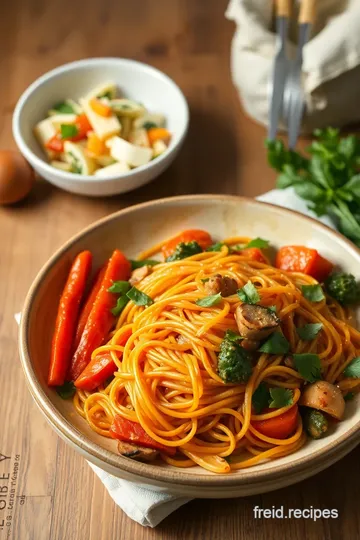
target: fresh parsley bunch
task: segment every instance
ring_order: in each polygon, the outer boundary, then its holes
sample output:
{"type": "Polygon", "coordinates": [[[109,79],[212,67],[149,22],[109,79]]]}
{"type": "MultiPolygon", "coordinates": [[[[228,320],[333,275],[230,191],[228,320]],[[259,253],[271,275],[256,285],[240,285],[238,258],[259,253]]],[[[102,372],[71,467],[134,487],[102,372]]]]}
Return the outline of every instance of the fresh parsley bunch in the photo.
{"type": "Polygon", "coordinates": [[[318,129],[314,133],[315,139],[307,150],[311,157],[306,157],[295,151],[287,149],[281,140],[266,141],[269,164],[280,173],[277,182],[277,187],[283,189],[292,186],[299,197],[309,201],[308,208],[319,216],[328,214],[337,221],[339,230],[356,244],[360,246],[360,138],[354,135],[350,135],[344,138],[340,138],[338,129],[328,128],[322,130],[318,129]]]}

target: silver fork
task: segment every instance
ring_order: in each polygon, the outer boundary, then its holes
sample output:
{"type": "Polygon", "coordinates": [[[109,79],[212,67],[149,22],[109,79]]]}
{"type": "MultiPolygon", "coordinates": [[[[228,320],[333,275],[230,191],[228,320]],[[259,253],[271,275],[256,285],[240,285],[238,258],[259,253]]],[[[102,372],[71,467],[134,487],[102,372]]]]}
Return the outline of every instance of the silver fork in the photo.
{"type": "Polygon", "coordinates": [[[309,38],[312,26],[315,16],[315,4],[316,0],[302,0],[299,15],[299,38],[297,51],[295,59],[289,61],[289,68],[284,90],[283,101],[283,117],[287,124],[288,128],[289,148],[295,149],[305,108],[305,101],[302,83],[302,75],[303,49],[309,38]]]}

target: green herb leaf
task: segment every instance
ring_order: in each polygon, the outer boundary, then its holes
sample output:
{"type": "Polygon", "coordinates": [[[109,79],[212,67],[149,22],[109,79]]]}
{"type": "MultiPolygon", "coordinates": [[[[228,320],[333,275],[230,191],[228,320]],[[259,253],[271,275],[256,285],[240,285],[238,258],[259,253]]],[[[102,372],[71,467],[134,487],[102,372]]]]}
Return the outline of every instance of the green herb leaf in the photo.
{"type": "Polygon", "coordinates": [[[226,339],[230,341],[238,341],[244,339],[243,337],[229,329],[228,329],[225,334],[224,339],[226,339]]]}
{"type": "Polygon", "coordinates": [[[221,293],[218,293],[218,294],[207,296],[203,298],[199,299],[195,302],[198,306],[205,307],[210,307],[219,303],[222,299],[221,293]]]}
{"type": "Polygon", "coordinates": [[[127,292],[127,297],[135,303],[136,305],[141,306],[149,306],[153,304],[153,299],[146,294],[135,287],[132,287],[128,293],[127,292]]]}
{"type": "Polygon", "coordinates": [[[346,401],[350,401],[354,399],[355,395],[355,393],[353,392],[348,392],[348,393],[344,395],[344,400],[346,401]]]}
{"type": "Polygon", "coordinates": [[[243,287],[237,291],[237,293],[241,301],[245,303],[252,304],[256,304],[259,300],[260,302],[260,296],[256,288],[250,280],[243,287]]]}
{"type": "Polygon", "coordinates": [[[302,182],[295,185],[294,188],[297,195],[302,198],[313,202],[317,202],[323,200],[326,195],[325,190],[313,183],[309,181],[307,182],[302,182]]]}
{"type": "Polygon", "coordinates": [[[254,392],[252,398],[252,405],[254,409],[256,414],[260,414],[263,409],[268,406],[270,398],[270,394],[269,390],[264,382],[261,382],[258,386],[257,388],[254,392]]]}
{"type": "Polygon", "coordinates": [[[301,287],[302,293],[304,297],[305,298],[311,302],[318,302],[324,299],[325,297],[322,287],[318,284],[314,285],[304,285],[301,287]]]}
{"type": "Polygon", "coordinates": [[[108,287],[108,292],[112,293],[116,293],[124,295],[128,292],[131,287],[128,281],[115,281],[109,289],[108,287]]]}
{"type": "Polygon", "coordinates": [[[322,328],[323,327],[322,323],[310,323],[303,326],[304,327],[299,327],[296,329],[299,336],[303,341],[310,341],[316,337],[316,336],[322,328]]]}
{"type": "Polygon", "coordinates": [[[150,259],[147,259],[143,260],[130,260],[131,266],[133,271],[134,270],[140,268],[144,266],[154,266],[161,263],[160,262],[160,261],[150,259]]]}
{"type": "Polygon", "coordinates": [[[157,126],[154,122],[148,121],[144,123],[142,127],[146,130],[149,130],[157,127],[157,126]]]}
{"type": "Polygon", "coordinates": [[[305,354],[294,354],[293,357],[294,363],[297,370],[302,376],[306,380],[310,382],[314,382],[317,380],[321,379],[321,363],[318,354],[303,353],[305,354]]]}
{"type": "Polygon", "coordinates": [[[180,242],[176,247],[176,248],[172,254],[166,258],[166,262],[170,262],[183,259],[197,254],[203,251],[200,245],[195,241],[185,242],[180,242]]]}
{"type": "Polygon", "coordinates": [[[251,248],[260,248],[260,249],[264,248],[268,248],[270,243],[268,240],[263,239],[259,237],[257,237],[249,242],[245,245],[244,249],[251,248]]]}
{"type": "Polygon", "coordinates": [[[345,377],[354,378],[360,378],[360,357],[356,357],[347,365],[343,372],[343,373],[345,377]]]}
{"type": "Polygon", "coordinates": [[[58,394],[62,399],[68,399],[73,397],[76,391],[76,388],[73,382],[74,381],[66,381],[62,386],[58,386],[56,387],[56,391],[58,394]]]}
{"type": "Polygon", "coordinates": [[[124,296],[120,296],[117,300],[117,304],[116,305],[111,311],[111,313],[115,316],[119,316],[129,301],[129,299],[125,294],[124,296]]]}
{"type": "Polygon", "coordinates": [[[348,182],[343,186],[343,190],[345,190],[352,193],[355,197],[360,199],[360,173],[356,175],[352,176],[348,182]]]}
{"type": "Polygon", "coordinates": [[[80,132],[75,124],[61,124],[60,126],[61,138],[64,139],[71,138],[75,136],[80,132]]]}
{"type": "Polygon", "coordinates": [[[209,281],[210,280],[209,276],[208,278],[202,278],[201,281],[203,283],[205,283],[209,281]]]}
{"type": "Polygon", "coordinates": [[[221,248],[226,245],[226,244],[222,242],[218,242],[210,246],[205,250],[208,252],[216,252],[221,251],[221,248]]]}
{"type": "Polygon", "coordinates": [[[72,167],[72,172],[76,173],[77,174],[81,174],[82,172],[82,167],[78,158],[71,152],[69,152],[70,157],[71,155],[72,161],[71,165],[72,167]]]}
{"type": "Polygon", "coordinates": [[[269,405],[270,408],[279,408],[286,407],[293,404],[293,392],[289,389],[283,388],[270,388],[270,395],[272,399],[269,405]]]}
{"type": "Polygon", "coordinates": [[[54,104],[53,110],[57,111],[58,113],[65,114],[75,114],[75,112],[72,106],[69,104],[65,102],[60,102],[55,105],[54,104]]]}
{"type": "Polygon", "coordinates": [[[273,332],[270,336],[262,345],[258,350],[263,353],[272,354],[282,355],[288,353],[290,349],[290,345],[288,341],[282,333],[278,332],[273,332]]]}
{"type": "Polygon", "coordinates": [[[289,187],[297,184],[303,181],[303,177],[295,171],[294,167],[289,165],[285,165],[282,172],[277,179],[276,186],[279,189],[285,189],[289,187]]]}
{"type": "Polygon", "coordinates": [[[267,306],[267,309],[272,312],[275,313],[277,312],[277,308],[276,305],[271,305],[273,306],[267,306]]]}

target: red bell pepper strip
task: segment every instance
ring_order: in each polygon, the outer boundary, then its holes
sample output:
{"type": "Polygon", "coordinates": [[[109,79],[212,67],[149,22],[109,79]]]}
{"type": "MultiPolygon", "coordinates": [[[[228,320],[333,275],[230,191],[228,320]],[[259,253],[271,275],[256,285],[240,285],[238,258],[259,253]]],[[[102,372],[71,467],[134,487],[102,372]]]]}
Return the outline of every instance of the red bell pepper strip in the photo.
{"type": "Polygon", "coordinates": [[[67,379],[75,381],[83,371],[90,361],[92,352],[104,342],[115,322],[116,318],[111,311],[115,306],[118,298],[115,294],[108,292],[114,281],[121,280],[128,280],[131,272],[131,265],[122,252],[115,250],[108,263],[106,269],[98,294],[89,315],[78,346],[73,356],[67,379]]]}
{"type": "Polygon", "coordinates": [[[88,132],[92,130],[92,127],[87,118],[85,114],[80,114],[76,119],[74,124],[77,129],[77,134],[70,137],[62,138],[60,133],[57,133],[52,137],[45,143],[45,147],[50,150],[60,153],[64,151],[64,141],[70,141],[75,142],[86,139],[88,132]]]}
{"type": "Polygon", "coordinates": [[[102,282],[106,269],[106,264],[98,272],[86,301],[81,311],[76,331],[74,342],[74,351],[76,350],[80,342],[83,331],[92,308],[96,299],[101,286],[102,282]]]}
{"type": "MultiPolygon", "coordinates": [[[[258,432],[270,438],[281,439],[286,439],[295,432],[297,426],[298,412],[298,406],[295,405],[284,413],[272,418],[266,420],[252,421],[251,424],[258,432]]],[[[271,412],[275,409],[266,408],[263,413],[271,412]]]]}
{"type": "MultiPolygon", "coordinates": [[[[110,352],[99,353],[99,354],[91,360],[84,370],[76,380],[75,385],[76,387],[84,390],[91,391],[95,389],[103,383],[110,377],[113,375],[117,368],[111,356],[110,352]]],[[[118,345],[125,345],[132,332],[130,328],[128,331],[124,332],[118,342],[118,345]]],[[[118,357],[122,358],[122,352],[117,352],[118,357]]]]}
{"type": "Polygon", "coordinates": [[[60,386],[65,383],[65,378],[71,359],[72,347],[80,305],[86,286],[86,282],[91,270],[92,256],[89,251],[83,251],[75,259],[73,263],[65,286],[60,300],[52,343],[51,357],[48,378],[48,386],[60,386]]]}
{"type": "Polygon", "coordinates": [[[162,252],[165,259],[171,255],[175,250],[178,244],[183,242],[186,243],[193,241],[197,242],[203,250],[210,246],[213,242],[211,237],[209,233],[205,231],[201,230],[186,230],[181,233],[175,237],[171,239],[162,246],[162,252]]]}
{"type": "Polygon", "coordinates": [[[301,272],[311,276],[320,282],[323,282],[331,272],[333,268],[333,264],[319,254],[317,250],[303,246],[285,246],[280,248],[276,257],[276,267],[286,271],[301,272]]]}
{"type": "Polygon", "coordinates": [[[174,455],[176,452],[176,448],[172,447],[166,446],[156,441],[149,436],[139,423],[133,422],[118,415],[116,415],[110,429],[110,433],[113,438],[123,441],[136,444],[143,447],[150,448],[164,452],[170,455],[174,455]]]}

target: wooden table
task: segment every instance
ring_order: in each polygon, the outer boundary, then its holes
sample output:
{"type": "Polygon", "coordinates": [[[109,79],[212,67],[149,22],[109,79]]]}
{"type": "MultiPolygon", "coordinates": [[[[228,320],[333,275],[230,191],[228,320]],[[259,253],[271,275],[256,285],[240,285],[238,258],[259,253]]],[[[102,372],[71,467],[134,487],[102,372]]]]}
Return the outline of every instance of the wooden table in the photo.
{"type": "Polygon", "coordinates": [[[29,395],[19,363],[17,348],[17,327],[13,314],[20,310],[27,290],[40,267],[66,239],[96,219],[129,205],[159,197],[190,193],[230,193],[254,196],[273,187],[275,175],[267,168],[263,140],[266,132],[247,118],[241,110],[229,74],[229,49],[234,26],[223,18],[227,0],[153,0],[65,2],[58,0],[13,0],[2,4],[0,20],[0,111],[0,148],[14,147],[11,135],[11,117],[16,100],[29,83],[46,71],[60,64],[83,57],[102,56],[123,56],[148,62],[169,74],[181,87],[189,101],[191,110],[191,128],[183,150],[171,168],[151,184],[132,193],[108,199],[81,198],[58,190],[47,183],[39,181],[30,197],[21,204],[0,209],[0,411],[0,540],[90,540],[201,539],[208,540],[268,538],[318,539],[359,538],[359,452],[355,451],[330,469],[298,485],[269,494],[234,500],[196,500],[178,510],[154,530],[143,528],[132,521],[115,505],[100,482],[80,456],[62,442],[46,423],[29,395]],[[314,521],[303,519],[254,519],[252,508],[256,505],[263,507],[307,508],[312,507],[339,509],[339,518],[314,521]],[[7,499],[7,510],[3,508],[3,499],[7,499]]]}

